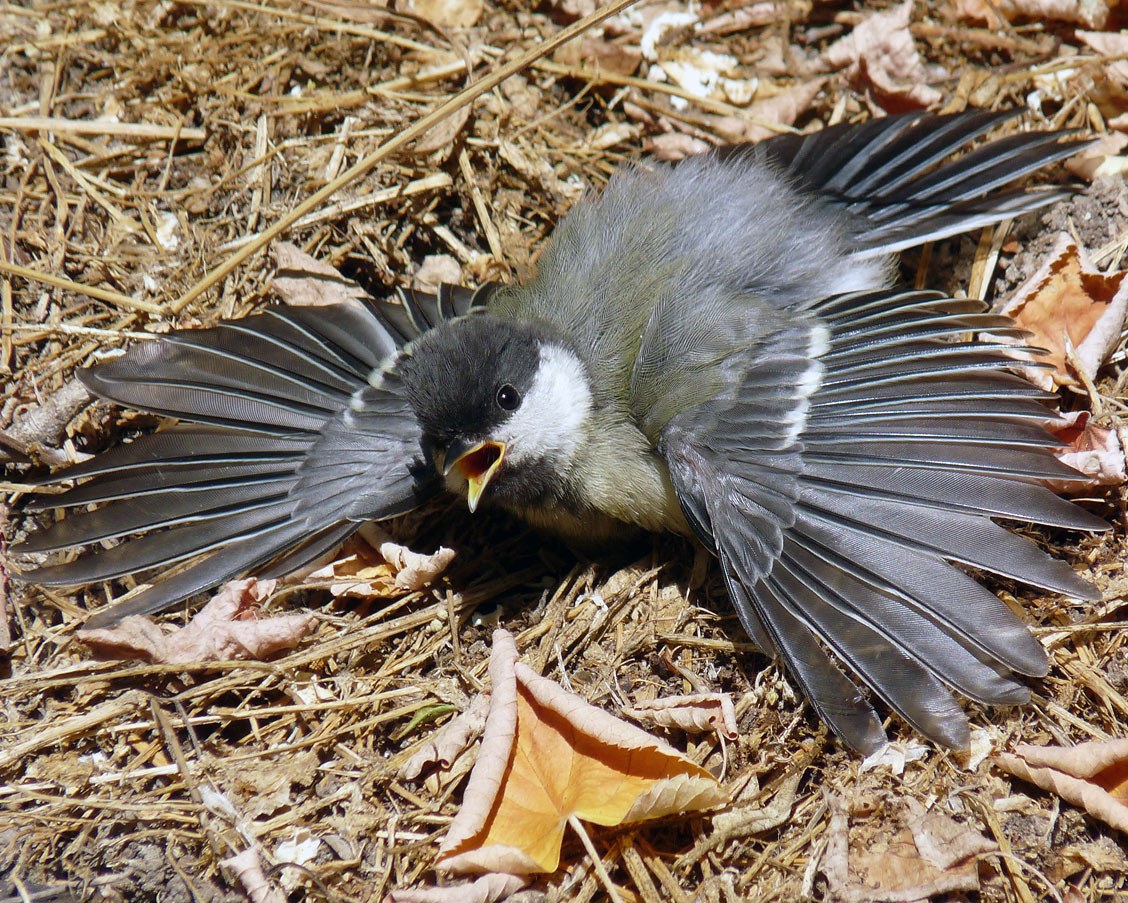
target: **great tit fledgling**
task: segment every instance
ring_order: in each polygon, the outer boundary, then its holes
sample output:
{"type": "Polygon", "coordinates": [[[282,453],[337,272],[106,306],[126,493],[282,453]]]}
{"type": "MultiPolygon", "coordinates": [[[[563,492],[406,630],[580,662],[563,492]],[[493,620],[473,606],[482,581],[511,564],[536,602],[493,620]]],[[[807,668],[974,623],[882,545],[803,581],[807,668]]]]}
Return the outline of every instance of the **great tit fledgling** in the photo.
{"type": "Polygon", "coordinates": [[[120,538],[120,544],[26,575],[43,584],[76,584],[189,563],[125,603],[94,614],[88,625],[158,610],[241,574],[283,575],[326,553],[365,522],[401,514],[444,486],[476,506],[494,504],[576,540],[607,540],[630,528],[694,535],[718,557],[737,615],[758,646],[780,659],[819,713],[850,747],[868,753],[886,742],[879,718],[845,668],[926,736],[953,747],[967,746],[968,722],[948,688],[987,704],[1014,704],[1030,697],[1017,675],[1043,675],[1048,667],[1044,649],[1009,608],[954,564],[974,567],[1079,598],[1099,598],[1071,569],[992,521],[996,517],[1092,531],[1106,524],[1034,482],[1077,476],[1051,454],[1056,441],[1042,428],[1048,396],[1009,371],[1011,347],[969,340],[969,333],[1020,334],[1011,321],[972,301],[892,287],[896,251],[1040,208],[1068,192],[1007,190],[1015,180],[1079,149],[1061,133],[1022,132],[966,150],[976,139],[1015,114],[974,111],[952,115],[909,114],[729,148],[681,161],[627,166],[563,218],[529,283],[329,308],[277,309],[208,330],[172,332],[82,374],[98,396],[193,423],[147,436],[56,475],[84,481],[41,505],[79,509],[17,550],[41,553],[120,538]]]}

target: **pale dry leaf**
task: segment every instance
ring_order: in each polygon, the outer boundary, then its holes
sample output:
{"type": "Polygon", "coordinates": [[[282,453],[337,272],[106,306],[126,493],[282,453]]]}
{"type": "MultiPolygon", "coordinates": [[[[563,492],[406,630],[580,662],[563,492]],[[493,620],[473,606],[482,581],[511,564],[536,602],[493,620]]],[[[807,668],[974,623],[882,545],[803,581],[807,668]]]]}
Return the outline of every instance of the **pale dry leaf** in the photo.
{"type": "Polygon", "coordinates": [[[353,537],[344,544],[332,562],[288,582],[313,583],[328,583],[329,592],[336,597],[348,596],[364,598],[394,598],[420,589],[432,582],[450,563],[456,555],[453,550],[442,548],[431,554],[416,553],[407,548],[391,542],[383,542],[378,551],[361,537],[353,537]]]}
{"type": "Polygon", "coordinates": [[[552,0],[551,6],[566,17],[573,20],[587,16],[594,12],[598,5],[597,0],[552,0]]]}
{"type": "Polygon", "coordinates": [[[317,754],[310,750],[295,750],[273,762],[256,761],[250,762],[233,762],[226,760],[217,764],[217,779],[230,795],[236,796],[241,800],[240,811],[249,818],[256,818],[262,815],[271,815],[290,806],[294,798],[291,786],[310,787],[318,776],[317,769],[320,763],[317,754]]]}
{"type": "Polygon", "coordinates": [[[436,552],[429,554],[415,553],[405,546],[390,542],[386,542],[381,545],[379,550],[385,561],[396,569],[395,582],[397,588],[410,592],[416,591],[431,583],[444,572],[455,557],[455,551],[441,546],[436,552]]]}
{"type": "Polygon", "coordinates": [[[827,846],[819,869],[826,875],[831,898],[846,903],[907,903],[939,895],[978,890],[979,881],[975,855],[998,848],[993,842],[935,809],[926,813],[918,802],[910,800],[900,816],[900,828],[887,824],[878,816],[858,820],[853,833],[845,802],[826,791],[831,814],[827,846]]]}
{"type": "Polygon", "coordinates": [[[459,285],[462,278],[462,271],[459,263],[452,255],[442,254],[425,256],[422,264],[413,276],[412,285],[416,290],[432,293],[436,293],[441,284],[459,285]]]}
{"type": "Polygon", "coordinates": [[[1101,61],[1102,71],[1106,76],[1124,88],[1128,88],[1128,32],[1099,32],[1078,30],[1073,33],[1083,43],[1096,52],[1111,59],[1101,61]]]}
{"type": "MultiPolygon", "coordinates": [[[[517,728],[517,685],[515,675],[518,651],[511,635],[500,628],[494,631],[489,667],[491,686],[490,707],[479,753],[459,809],[439,848],[440,859],[468,841],[484,827],[497,801],[512,753],[512,747],[517,728]]],[[[536,871],[535,862],[521,851],[515,851],[525,873],[536,871]]],[[[512,873],[519,873],[516,868],[509,868],[512,873]]]]}
{"type": "Polygon", "coordinates": [[[270,248],[277,268],[272,284],[274,290],[284,303],[294,306],[316,306],[343,303],[356,304],[368,294],[358,285],[340,274],[334,267],[313,257],[289,242],[275,242],[270,248]]]}
{"type": "MultiPolygon", "coordinates": [[[[672,55],[651,66],[648,76],[651,80],[662,80],[660,73],[669,81],[695,97],[710,98],[741,106],[748,104],[755,95],[759,85],[758,77],[748,77],[744,74],[736,57],[694,47],[678,47],[672,55]]],[[[684,109],[688,103],[684,98],[674,96],[669,100],[676,109],[684,109]]]]}
{"type": "Polygon", "coordinates": [[[906,811],[903,817],[904,822],[911,832],[917,849],[923,859],[936,868],[943,871],[961,866],[981,854],[999,849],[996,843],[968,826],[957,822],[938,808],[927,809],[916,799],[906,797],[903,804],[906,811]]]}
{"type": "Polygon", "coordinates": [[[1042,747],[1019,743],[1013,753],[997,753],[993,760],[1005,771],[1058,796],[1120,831],[1128,831],[1128,738],[1109,741],[1089,741],[1070,747],[1052,746],[1042,747]]]}
{"type": "Polygon", "coordinates": [[[408,0],[404,6],[405,10],[445,28],[465,28],[474,25],[480,17],[484,8],[484,0],[408,0]]]}
{"type": "Polygon", "coordinates": [[[1063,414],[1047,423],[1047,427],[1062,443],[1062,447],[1055,450],[1056,457],[1088,478],[1068,481],[1048,480],[1040,481],[1057,493],[1077,494],[1099,486],[1121,485],[1128,480],[1125,453],[1116,430],[1095,425],[1089,411],[1078,411],[1063,414]]]}
{"type": "Polygon", "coordinates": [[[843,70],[852,82],[875,89],[886,104],[891,100],[897,101],[896,106],[926,107],[940,102],[944,94],[928,84],[941,76],[939,72],[929,72],[919,54],[909,28],[913,10],[912,0],[907,0],[887,11],[870,15],[845,36],[832,43],[820,58],[821,67],[831,71],[843,70]]]}
{"type": "Polygon", "coordinates": [[[623,713],[643,723],[673,728],[696,733],[712,731],[732,741],[738,737],[734,706],[731,695],[726,693],[702,693],[666,697],[640,702],[623,709],[623,713]]]}
{"type": "Polygon", "coordinates": [[[590,34],[585,34],[579,38],[569,41],[555,52],[554,59],[561,64],[571,66],[582,66],[600,71],[629,76],[636,73],[642,61],[642,53],[636,46],[609,41],[590,34]]]}
{"type": "Polygon", "coordinates": [[[639,46],[644,59],[655,63],[659,58],[658,50],[668,32],[679,31],[695,25],[699,20],[697,13],[691,10],[677,9],[665,9],[651,19],[645,28],[639,40],[639,46]]]}
{"type": "Polygon", "coordinates": [[[819,78],[806,80],[775,95],[755,102],[748,107],[746,116],[732,116],[718,117],[713,120],[715,129],[720,136],[730,142],[758,141],[779,133],[761,123],[776,123],[782,126],[792,126],[801,114],[807,111],[822,89],[826,79],[819,78]]]}
{"type": "Polygon", "coordinates": [[[398,774],[402,780],[414,781],[427,768],[433,765],[448,769],[454,759],[467,748],[481,733],[484,728],[490,705],[490,694],[480,693],[474,699],[467,710],[458,715],[445,725],[418,749],[400,768],[398,774]]]}
{"type": "Polygon", "coordinates": [[[1000,16],[1008,22],[1023,19],[1029,19],[1038,22],[1046,19],[1076,23],[1089,28],[1100,28],[1104,26],[1117,0],[956,0],[955,11],[957,17],[985,23],[989,28],[996,29],[1003,25],[1000,16]]]}
{"type": "MultiPolygon", "coordinates": [[[[275,861],[301,866],[307,865],[314,861],[322,845],[321,839],[313,835],[308,829],[303,827],[294,829],[292,836],[288,839],[282,841],[275,847],[274,855],[275,861]]],[[[281,883],[286,886],[285,874],[281,883]]],[[[291,886],[286,890],[293,890],[291,886]]]]}
{"type": "Polygon", "coordinates": [[[468,883],[447,885],[440,887],[428,887],[413,889],[394,890],[385,898],[390,903],[496,903],[516,893],[528,883],[528,879],[521,876],[499,873],[490,873],[468,883]]]}
{"type": "Polygon", "coordinates": [[[1089,378],[1093,379],[1106,357],[1117,346],[1128,308],[1128,270],[1101,273],[1091,262],[1085,249],[1079,247],[1068,233],[1060,233],[1043,263],[1002,306],[1002,313],[1009,315],[1032,335],[1028,337],[989,336],[989,340],[1015,345],[1031,345],[1045,349],[1050,353],[1037,359],[1053,366],[1053,370],[1022,368],[1026,377],[1040,388],[1051,391],[1062,385],[1081,385],[1069,368],[1069,344],[1075,351],[1075,359],[1089,378]]]}
{"type": "Polygon", "coordinates": [[[1065,162],[1066,169],[1075,175],[1090,182],[1098,178],[1122,176],[1128,172],[1128,157],[1122,153],[1128,146],[1128,134],[1114,132],[1103,136],[1093,144],[1083,148],[1065,162]]]}
{"type": "Polygon", "coordinates": [[[174,664],[208,661],[258,660],[293,647],[316,627],[316,617],[310,613],[240,621],[239,616],[255,608],[274,591],[277,581],[247,578],[226,583],[213,598],[185,627],[166,634],[151,618],[140,616],[127,617],[114,627],[94,630],[78,630],[76,636],[94,650],[98,657],[120,659],[142,659],[156,663],[174,664]]]}
{"type": "Polygon", "coordinates": [[[454,872],[497,871],[524,874],[557,869],[565,824],[573,817],[597,824],[613,825],[718,805],[729,799],[722,786],[706,771],[662,741],[584,701],[517,661],[513,636],[500,629],[495,632],[490,664],[492,691],[490,710],[477,760],[467,786],[462,805],[440,847],[437,869],[454,872]]]}
{"type": "Polygon", "coordinates": [[[605,150],[620,144],[632,143],[637,140],[641,133],[641,129],[635,125],[623,122],[610,122],[598,127],[589,134],[585,141],[585,146],[592,150],[605,150]]]}
{"type": "Polygon", "coordinates": [[[782,0],[762,0],[728,10],[712,17],[698,26],[696,30],[696,34],[729,34],[773,24],[781,20],[787,13],[787,4],[782,0]]]}
{"type": "Polygon", "coordinates": [[[498,155],[522,176],[551,194],[559,200],[574,201],[584,192],[582,186],[574,185],[559,178],[548,160],[542,155],[528,153],[514,142],[503,140],[498,144],[498,155]]]}
{"type": "Polygon", "coordinates": [[[888,742],[864,759],[859,768],[859,773],[863,773],[883,766],[888,767],[893,774],[899,776],[903,774],[907,764],[926,759],[931,748],[918,741],[912,740],[904,742],[896,741],[888,742]]]}
{"type": "Polygon", "coordinates": [[[1081,843],[1063,848],[1060,852],[1061,858],[1072,866],[1063,877],[1074,872],[1089,869],[1099,872],[1128,873],[1128,855],[1111,837],[1103,837],[1099,841],[1081,843]]]}
{"type": "Polygon", "coordinates": [[[236,879],[243,887],[252,903],[286,903],[286,896],[271,885],[264,872],[257,851],[252,848],[248,848],[234,856],[221,861],[220,865],[232,871],[236,879]]]}
{"type": "Polygon", "coordinates": [[[672,132],[654,136],[646,141],[646,149],[655,159],[665,161],[674,161],[710,150],[712,146],[703,140],[678,132],[672,132]]]}
{"type": "Polygon", "coordinates": [[[466,104],[437,123],[425,132],[412,147],[416,152],[422,154],[428,154],[441,149],[452,150],[455,138],[460,134],[469,119],[473,108],[473,104],[466,104]]]}
{"type": "Polygon", "coordinates": [[[977,728],[972,730],[969,747],[963,755],[957,754],[957,759],[965,770],[973,772],[983,763],[998,746],[999,736],[998,728],[987,729],[977,728]]]}

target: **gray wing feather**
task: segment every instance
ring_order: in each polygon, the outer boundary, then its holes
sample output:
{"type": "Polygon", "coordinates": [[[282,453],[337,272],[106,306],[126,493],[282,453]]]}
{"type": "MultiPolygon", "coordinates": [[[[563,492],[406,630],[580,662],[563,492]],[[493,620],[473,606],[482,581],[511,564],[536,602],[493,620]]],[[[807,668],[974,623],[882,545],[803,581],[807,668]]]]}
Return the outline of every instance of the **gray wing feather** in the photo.
{"type": "Polygon", "coordinates": [[[838,297],[809,305],[792,328],[827,331],[825,346],[814,361],[794,353],[808,342],[783,330],[742,358],[735,381],[715,398],[676,416],[663,428],[661,444],[679,497],[700,535],[719,556],[741,621],[768,652],[777,652],[825,719],[855,748],[868,752],[884,741],[862,696],[843,704],[842,671],[829,656],[811,651],[821,645],[922,733],[948,745],[966,744],[966,719],[943,685],[984,703],[1014,703],[1028,695],[1014,674],[1041,675],[1047,667],[1044,652],[1019,617],[951,562],[974,566],[1054,591],[1094,599],[1094,589],[1067,567],[988,519],[990,514],[1083,529],[1106,529],[1105,523],[1029,481],[1038,477],[1077,478],[1049,450],[1055,443],[1038,424],[1040,392],[1002,370],[1014,361],[989,346],[951,340],[961,332],[1008,327],[966,303],[923,293],[885,291],[838,297]]]}
{"type": "MultiPolygon", "coordinates": [[[[195,423],[148,436],[54,475],[57,480],[82,480],[65,493],[35,500],[34,507],[79,509],[13,550],[17,554],[52,552],[118,539],[120,544],[24,574],[22,578],[47,585],[76,584],[184,566],[123,604],[101,611],[87,625],[109,625],[124,615],[159,611],[191,595],[253,570],[276,576],[298,567],[338,544],[364,521],[388,518],[414,508],[435,487],[431,470],[419,463],[421,434],[395,372],[394,357],[405,336],[375,307],[338,305],[324,308],[278,309],[210,329],[176,332],[141,345],[84,375],[93,391],[117,401],[195,423]],[[93,511],[80,510],[91,503],[103,503],[93,511]]],[[[434,304],[428,316],[457,308],[448,299],[434,304]]]]}
{"type": "Polygon", "coordinates": [[[1001,123],[1017,118],[1022,111],[1011,110],[996,112],[975,110],[943,115],[915,112],[858,123],[844,123],[807,135],[780,135],[754,144],[729,147],[719,152],[722,157],[745,156],[765,161],[784,169],[800,189],[832,202],[857,217],[852,230],[857,249],[864,255],[883,255],[930,240],[938,240],[1052,204],[1070,193],[1059,189],[1037,192],[999,192],[1004,187],[1050,164],[1073,155],[1090,142],[1086,140],[1065,140],[1075,133],[1067,131],[1022,133],[991,141],[952,160],[952,156],[1001,123]]]}

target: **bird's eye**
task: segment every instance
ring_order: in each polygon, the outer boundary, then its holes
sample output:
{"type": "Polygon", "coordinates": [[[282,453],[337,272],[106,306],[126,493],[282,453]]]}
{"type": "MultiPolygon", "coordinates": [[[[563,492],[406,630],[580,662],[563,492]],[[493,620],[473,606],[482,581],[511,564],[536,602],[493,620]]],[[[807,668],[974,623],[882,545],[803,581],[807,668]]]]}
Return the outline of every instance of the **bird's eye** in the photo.
{"type": "Polygon", "coordinates": [[[498,390],[496,396],[496,402],[498,406],[507,411],[513,411],[521,404],[521,395],[515,387],[509,384],[504,384],[498,390]]]}

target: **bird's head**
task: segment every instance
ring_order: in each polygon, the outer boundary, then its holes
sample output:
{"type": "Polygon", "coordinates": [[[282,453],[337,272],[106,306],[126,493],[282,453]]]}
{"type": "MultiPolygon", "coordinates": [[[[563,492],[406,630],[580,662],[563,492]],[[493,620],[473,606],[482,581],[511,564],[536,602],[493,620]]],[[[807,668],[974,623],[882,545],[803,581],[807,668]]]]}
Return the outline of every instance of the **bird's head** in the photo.
{"type": "Polygon", "coordinates": [[[422,429],[424,450],[451,490],[466,497],[472,512],[483,498],[516,509],[544,503],[561,496],[568,472],[586,439],[586,428],[593,404],[588,374],[578,354],[559,336],[544,327],[478,314],[444,324],[424,334],[412,344],[400,368],[410,403],[422,429]]]}

